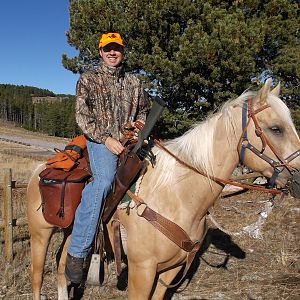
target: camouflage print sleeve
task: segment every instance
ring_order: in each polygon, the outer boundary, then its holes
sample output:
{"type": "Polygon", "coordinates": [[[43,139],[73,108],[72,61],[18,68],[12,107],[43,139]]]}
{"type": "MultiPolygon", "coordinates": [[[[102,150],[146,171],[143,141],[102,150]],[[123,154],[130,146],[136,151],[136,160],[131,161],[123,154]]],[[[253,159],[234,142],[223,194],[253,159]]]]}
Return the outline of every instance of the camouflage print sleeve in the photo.
{"type": "Polygon", "coordinates": [[[105,143],[108,136],[107,134],[101,134],[98,129],[96,116],[94,115],[93,108],[93,104],[90,100],[88,90],[88,82],[87,84],[88,78],[82,74],[77,83],[76,88],[76,109],[75,113],[76,121],[78,125],[81,129],[84,134],[96,142],[101,143],[105,143]]]}
{"type": "Polygon", "coordinates": [[[143,84],[140,85],[139,96],[139,104],[137,118],[135,119],[145,121],[151,105],[149,100],[148,95],[145,90],[143,84]]]}

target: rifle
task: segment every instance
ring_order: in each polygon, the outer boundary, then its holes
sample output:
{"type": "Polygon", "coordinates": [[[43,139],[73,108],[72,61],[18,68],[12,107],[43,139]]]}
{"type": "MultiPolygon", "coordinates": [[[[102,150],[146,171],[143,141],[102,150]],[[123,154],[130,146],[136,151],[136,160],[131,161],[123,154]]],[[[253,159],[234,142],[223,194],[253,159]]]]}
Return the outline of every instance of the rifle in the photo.
{"type": "MultiPolygon", "coordinates": [[[[155,124],[159,118],[166,104],[164,101],[159,98],[155,98],[150,111],[145,122],[145,124],[143,128],[139,133],[137,142],[132,150],[132,153],[136,153],[139,156],[144,140],[147,140],[155,124]]],[[[143,159],[142,155],[140,158],[143,159]]]]}
{"type": "Polygon", "coordinates": [[[132,150],[126,149],[125,153],[121,154],[119,161],[119,165],[117,169],[114,182],[112,191],[108,195],[105,200],[100,218],[101,218],[104,223],[107,223],[112,215],[116,209],[120,201],[123,197],[133,181],[141,169],[143,165],[143,159],[145,158],[145,154],[143,148],[142,148],[144,141],[148,139],[155,124],[159,118],[166,104],[164,101],[159,98],[155,98],[152,105],[151,109],[146,119],[145,124],[143,128],[139,133],[137,142],[132,150]]]}

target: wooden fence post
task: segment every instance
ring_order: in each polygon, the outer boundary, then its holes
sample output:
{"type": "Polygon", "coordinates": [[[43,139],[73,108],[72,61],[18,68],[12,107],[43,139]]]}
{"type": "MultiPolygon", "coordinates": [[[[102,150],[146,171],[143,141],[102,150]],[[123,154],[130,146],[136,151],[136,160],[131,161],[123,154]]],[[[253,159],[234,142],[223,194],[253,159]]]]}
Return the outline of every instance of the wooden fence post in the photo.
{"type": "Polygon", "coordinates": [[[4,229],[5,251],[5,257],[8,262],[11,262],[13,259],[13,236],[12,215],[12,170],[10,169],[4,169],[3,193],[4,223],[4,229]]]}

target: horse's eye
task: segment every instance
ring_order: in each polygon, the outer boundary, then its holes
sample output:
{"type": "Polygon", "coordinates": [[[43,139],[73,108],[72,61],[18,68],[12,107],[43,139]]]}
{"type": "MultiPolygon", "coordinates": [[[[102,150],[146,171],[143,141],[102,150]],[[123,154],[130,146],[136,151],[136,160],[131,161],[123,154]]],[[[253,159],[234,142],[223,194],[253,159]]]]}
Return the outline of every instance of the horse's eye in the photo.
{"type": "Polygon", "coordinates": [[[269,130],[271,130],[273,134],[279,135],[283,133],[283,130],[278,126],[273,126],[269,128],[271,129],[269,130]]]}

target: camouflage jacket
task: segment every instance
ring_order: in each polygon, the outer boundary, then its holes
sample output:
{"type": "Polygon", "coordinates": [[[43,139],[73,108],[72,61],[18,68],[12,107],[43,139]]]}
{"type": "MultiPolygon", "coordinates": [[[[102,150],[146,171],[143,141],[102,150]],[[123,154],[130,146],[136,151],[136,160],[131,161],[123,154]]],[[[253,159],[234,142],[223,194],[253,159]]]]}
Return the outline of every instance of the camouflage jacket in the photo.
{"type": "Polygon", "coordinates": [[[77,82],[76,91],[76,120],[83,133],[93,140],[99,143],[104,143],[108,136],[110,136],[118,140],[122,137],[121,130],[122,126],[129,121],[134,121],[140,119],[145,120],[150,105],[148,99],[145,94],[141,81],[133,74],[125,73],[122,67],[109,67],[103,64],[94,70],[82,74],[77,82]]]}

